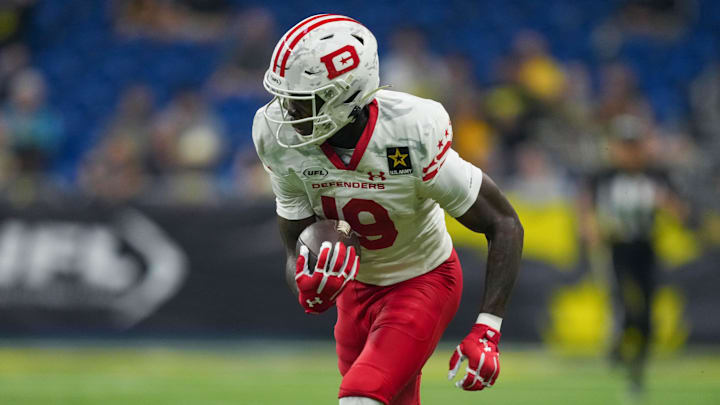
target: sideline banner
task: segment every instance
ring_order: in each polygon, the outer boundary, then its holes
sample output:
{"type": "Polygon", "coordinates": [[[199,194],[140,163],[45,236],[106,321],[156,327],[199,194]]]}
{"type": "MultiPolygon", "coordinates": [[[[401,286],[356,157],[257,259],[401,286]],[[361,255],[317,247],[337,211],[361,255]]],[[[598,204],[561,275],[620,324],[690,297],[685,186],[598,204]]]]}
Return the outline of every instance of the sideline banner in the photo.
{"type": "MultiPolygon", "coordinates": [[[[0,207],[0,335],[10,337],[104,336],[333,338],[334,310],[320,316],[306,316],[287,288],[282,270],[284,259],[272,201],[216,207],[120,206],[100,206],[84,200],[56,205],[18,209],[0,207]]],[[[553,334],[554,323],[561,322],[564,313],[574,314],[575,303],[590,308],[582,291],[565,293],[564,312],[557,312],[558,292],[572,288],[587,280],[587,272],[559,270],[550,264],[525,261],[503,325],[504,336],[512,340],[536,341],[553,334]]],[[[716,342],[720,339],[720,324],[714,315],[714,309],[720,307],[720,277],[714,266],[720,259],[708,253],[701,260],[664,276],[677,292],[681,302],[672,309],[691,341],[716,342]]],[[[459,252],[464,270],[465,289],[460,310],[447,331],[445,338],[464,336],[477,315],[481,301],[484,260],[482,252],[460,248],[459,252]]]]}

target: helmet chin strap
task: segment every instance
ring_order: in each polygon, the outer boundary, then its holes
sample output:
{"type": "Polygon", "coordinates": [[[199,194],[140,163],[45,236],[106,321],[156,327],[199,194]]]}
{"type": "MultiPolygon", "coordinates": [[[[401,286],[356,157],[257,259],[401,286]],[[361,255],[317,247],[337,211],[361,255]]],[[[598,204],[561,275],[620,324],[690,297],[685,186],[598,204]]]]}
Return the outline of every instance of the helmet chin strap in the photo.
{"type": "MultiPolygon", "coordinates": [[[[371,99],[374,94],[381,90],[392,87],[389,85],[385,85],[378,88],[370,92],[362,98],[360,104],[367,105],[366,102],[371,99]]],[[[349,119],[343,126],[348,124],[354,122],[357,116],[362,109],[360,106],[356,106],[351,112],[349,116],[349,119]]]]}
{"type": "Polygon", "coordinates": [[[370,92],[364,96],[361,100],[360,104],[365,105],[378,91],[389,88],[392,86],[390,85],[384,85],[386,86],[381,86],[370,92]]]}
{"type": "Polygon", "coordinates": [[[372,97],[379,91],[391,87],[390,85],[385,85],[378,88],[370,92],[366,95],[360,99],[359,105],[354,107],[350,113],[347,120],[343,124],[338,126],[338,131],[346,125],[354,122],[362,109],[361,105],[365,106],[370,99],[371,101],[372,97]]]}

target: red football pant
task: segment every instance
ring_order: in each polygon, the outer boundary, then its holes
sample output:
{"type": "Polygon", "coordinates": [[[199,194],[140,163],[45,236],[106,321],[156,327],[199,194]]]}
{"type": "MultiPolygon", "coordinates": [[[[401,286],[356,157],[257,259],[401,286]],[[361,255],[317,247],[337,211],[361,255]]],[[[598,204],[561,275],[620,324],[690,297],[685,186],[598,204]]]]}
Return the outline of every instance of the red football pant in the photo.
{"type": "Polygon", "coordinates": [[[373,398],[386,404],[399,405],[420,405],[420,373],[423,366],[434,350],[444,331],[458,309],[462,290],[462,270],[455,250],[443,264],[428,273],[400,283],[385,287],[370,285],[355,281],[349,283],[338,299],[338,318],[335,328],[336,348],[340,372],[343,376],[338,397],[356,396],[373,398]]]}

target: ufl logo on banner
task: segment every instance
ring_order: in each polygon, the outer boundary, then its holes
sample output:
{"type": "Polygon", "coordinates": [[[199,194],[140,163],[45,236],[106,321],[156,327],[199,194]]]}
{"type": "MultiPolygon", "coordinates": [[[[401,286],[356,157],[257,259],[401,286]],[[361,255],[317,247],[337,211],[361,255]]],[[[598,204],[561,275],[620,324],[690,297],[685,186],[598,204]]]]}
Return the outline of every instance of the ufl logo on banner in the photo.
{"type": "Polygon", "coordinates": [[[326,66],[328,73],[328,79],[333,79],[340,75],[356,68],[360,62],[359,57],[355,49],[352,45],[347,45],[320,58],[320,59],[326,66]]]}

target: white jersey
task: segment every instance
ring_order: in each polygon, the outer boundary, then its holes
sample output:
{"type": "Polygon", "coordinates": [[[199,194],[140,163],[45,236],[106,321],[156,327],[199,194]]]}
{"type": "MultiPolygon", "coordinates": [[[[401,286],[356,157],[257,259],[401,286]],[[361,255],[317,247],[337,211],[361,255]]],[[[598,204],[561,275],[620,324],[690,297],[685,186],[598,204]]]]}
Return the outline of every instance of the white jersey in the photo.
{"type": "MultiPolygon", "coordinates": [[[[403,93],[381,90],[369,106],[370,112],[368,123],[347,165],[329,144],[311,145],[295,149],[282,148],[276,141],[277,126],[266,120],[261,109],[256,113],[252,133],[257,152],[271,178],[278,215],[289,220],[297,220],[310,217],[344,219],[359,234],[362,246],[360,268],[356,280],[375,285],[390,285],[424,274],[444,262],[451,254],[452,242],[445,225],[443,209],[455,217],[463,215],[476,200],[482,181],[482,171],[464,160],[452,149],[452,130],[448,114],[440,103],[403,93]]],[[[281,115],[276,102],[267,107],[272,117],[281,115]]],[[[286,125],[282,131],[295,131],[291,126],[286,125]]]]}

